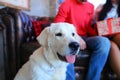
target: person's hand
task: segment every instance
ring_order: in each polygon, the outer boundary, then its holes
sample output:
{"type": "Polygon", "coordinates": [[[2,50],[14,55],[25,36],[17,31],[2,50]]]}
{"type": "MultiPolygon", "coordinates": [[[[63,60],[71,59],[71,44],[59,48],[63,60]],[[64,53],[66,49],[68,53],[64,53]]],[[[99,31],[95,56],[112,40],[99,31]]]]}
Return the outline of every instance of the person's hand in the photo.
{"type": "Polygon", "coordinates": [[[81,50],[85,50],[86,48],[86,43],[80,36],[80,48],[81,50]]]}
{"type": "Polygon", "coordinates": [[[103,5],[101,4],[99,4],[94,11],[93,17],[94,18],[92,19],[97,21],[98,19],[99,14],[103,7],[103,5]]]}

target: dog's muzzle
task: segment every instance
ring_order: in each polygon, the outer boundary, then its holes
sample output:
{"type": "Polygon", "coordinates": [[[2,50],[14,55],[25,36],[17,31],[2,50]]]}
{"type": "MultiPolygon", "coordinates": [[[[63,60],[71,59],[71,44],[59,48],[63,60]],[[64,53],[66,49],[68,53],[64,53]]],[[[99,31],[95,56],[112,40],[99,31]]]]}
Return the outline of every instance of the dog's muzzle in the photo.
{"type": "Polygon", "coordinates": [[[80,46],[79,43],[75,42],[71,42],[69,45],[69,47],[71,50],[71,54],[74,55],[75,55],[78,50],[80,46]]]}
{"type": "Polygon", "coordinates": [[[78,53],[80,45],[79,47],[79,43],[75,42],[71,42],[69,45],[70,51],[70,53],[65,56],[63,56],[58,53],[57,52],[59,59],[62,59],[60,60],[65,61],[69,63],[74,63],[76,58],[76,54],[78,53]]]}

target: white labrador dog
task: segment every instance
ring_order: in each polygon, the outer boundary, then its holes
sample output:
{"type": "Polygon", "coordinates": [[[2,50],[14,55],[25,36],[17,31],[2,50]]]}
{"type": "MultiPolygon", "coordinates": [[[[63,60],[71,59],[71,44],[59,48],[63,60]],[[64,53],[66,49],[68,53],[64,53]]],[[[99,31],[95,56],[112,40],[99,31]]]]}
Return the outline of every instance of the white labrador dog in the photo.
{"type": "Polygon", "coordinates": [[[74,63],[75,61],[75,55],[77,55],[79,51],[80,47],[79,46],[79,36],[77,34],[75,29],[73,25],[68,23],[52,23],[50,26],[50,27],[45,28],[42,32],[37,38],[38,41],[41,45],[41,47],[34,51],[34,52],[30,57],[29,61],[23,65],[23,66],[18,72],[14,79],[15,80],[65,80],[66,78],[66,73],[67,67],[69,63],[74,63]]]}

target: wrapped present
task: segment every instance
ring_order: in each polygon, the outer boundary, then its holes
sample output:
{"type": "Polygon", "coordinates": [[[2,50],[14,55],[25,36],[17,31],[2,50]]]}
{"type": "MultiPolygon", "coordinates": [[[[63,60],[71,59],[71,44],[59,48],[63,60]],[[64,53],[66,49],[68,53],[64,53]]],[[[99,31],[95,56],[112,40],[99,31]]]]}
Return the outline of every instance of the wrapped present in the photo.
{"type": "Polygon", "coordinates": [[[105,35],[103,36],[107,35],[111,35],[115,34],[120,33],[120,18],[111,18],[106,20],[100,21],[99,20],[96,24],[97,29],[98,33],[98,35],[105,35]]]}

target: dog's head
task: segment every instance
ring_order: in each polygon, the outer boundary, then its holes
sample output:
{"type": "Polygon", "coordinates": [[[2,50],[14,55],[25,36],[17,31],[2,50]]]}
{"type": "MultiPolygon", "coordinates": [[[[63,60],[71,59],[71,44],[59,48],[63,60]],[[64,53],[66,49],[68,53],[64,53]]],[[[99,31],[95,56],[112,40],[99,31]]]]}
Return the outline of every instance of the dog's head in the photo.
{"type": "MultiPolygon", "coordinates": [[[[52,56],[53,59],[53,55],[55,59],[57,59],[71,63],[74,63],[75,62],[75,58],[76,54],[78,54],[80,48],[79,43],[79,37],[73,25],[68,23],[52,23],[50,26],[50,27],[45,28],[37,38],[38,42],[45,48],[47,49],[45,50],[51,50],[53,54],[48,55],[51,56],[52,56]]],[[[48,54],[46,54],[47,57],[48,54]]]]}

